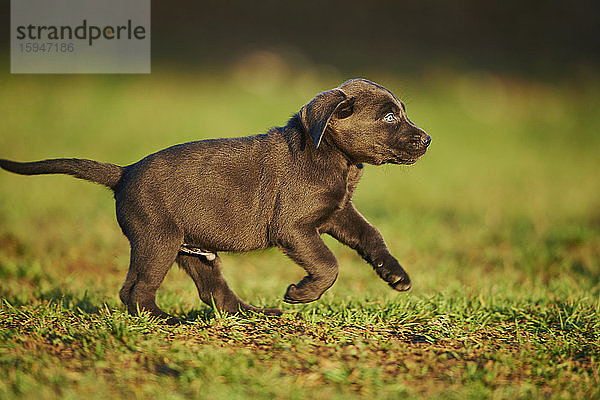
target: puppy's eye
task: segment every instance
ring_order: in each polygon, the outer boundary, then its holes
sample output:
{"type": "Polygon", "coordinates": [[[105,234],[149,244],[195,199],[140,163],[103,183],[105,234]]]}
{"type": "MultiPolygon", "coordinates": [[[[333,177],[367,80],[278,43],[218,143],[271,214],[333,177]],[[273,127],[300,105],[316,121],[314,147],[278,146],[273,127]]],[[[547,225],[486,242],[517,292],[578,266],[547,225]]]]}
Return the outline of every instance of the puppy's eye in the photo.
{"type": "Polygon", "coordinates": [[[392,123],[396,121],[397,119],[396,115],[393,113],[388,113],[383,117],[383,121],[390,123],[392,123]]]}

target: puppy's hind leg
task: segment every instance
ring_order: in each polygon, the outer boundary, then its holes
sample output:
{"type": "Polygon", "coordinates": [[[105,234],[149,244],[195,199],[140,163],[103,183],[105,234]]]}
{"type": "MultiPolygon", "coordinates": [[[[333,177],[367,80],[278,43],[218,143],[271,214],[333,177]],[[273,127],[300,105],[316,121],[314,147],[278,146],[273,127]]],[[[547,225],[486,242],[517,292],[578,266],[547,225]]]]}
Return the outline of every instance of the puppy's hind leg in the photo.
{"type": "Polygon", "coordinates": [[[149,235],[144,238],[137,238],[137,240],[131,240],[131,253],[130,266],[126,280],[120,292],[120,298],[127,306],[129,313],[135,315],[139,311],[148,311],[154,317],[165,319],[167,324],[176,324],[181,321],[162,311],[156,304],[155,300],[157,291],[175,260],[181,241],[169,236],[149,235]]]}
{"type": "Polygon", "coordinates": [[[180,253],[177,257],[177,264],[192,278],[196,285],[201,300],[209,306],[214,306],[220,311],[224,311],[230,314],[234,314],[240,311],[250,311],[259,312],[269,315],[280,315],[284,312],[277,308],[267,308],[261,309],[248,304],[239,298],[228,285],[222,273],[222,263],[218,256],[214,259],[210,261],[205,257],[180,253]]]}
{"type": "Polygon", "coordinates": [[[130,266],[125,280],[119,293],[120,300],[127,306],[129,301],[131,290],[135,284],[137,280],[137,273],[136,269],[130,266]]]}

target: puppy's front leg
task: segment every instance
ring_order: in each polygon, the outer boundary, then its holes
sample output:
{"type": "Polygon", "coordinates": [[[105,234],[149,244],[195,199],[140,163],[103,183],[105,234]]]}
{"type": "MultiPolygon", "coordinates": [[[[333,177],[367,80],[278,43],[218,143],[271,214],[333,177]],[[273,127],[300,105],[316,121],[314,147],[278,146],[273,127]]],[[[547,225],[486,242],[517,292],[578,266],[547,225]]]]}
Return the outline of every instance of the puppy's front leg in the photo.
{"type": "Polygon", "coordinates": [[[326,290],[334,284],[338,274],[338,265],[334,255],[326,246],[315,229],[298,229],[279,242],[279,246],[285,254],[298,264],[304,268],[308,274],[298,283],[289,286],[284,297],[284,301],[291,303],[307,303],[319,299],[326,290]]]}
{"type": "Polygon", "coordinates": [[[390,253],[380,232],[371,224],[357,211],[352,202],[348,202],[344,208],[336,212],[331,220],[324,226],[322,230],[335,238],[339,241],[354,249],[373,267],[377,274],[393,288],[399,291],[405,291],[410,289],[411,285],[409,276],[404,270],[399,263],[390,253]]]}

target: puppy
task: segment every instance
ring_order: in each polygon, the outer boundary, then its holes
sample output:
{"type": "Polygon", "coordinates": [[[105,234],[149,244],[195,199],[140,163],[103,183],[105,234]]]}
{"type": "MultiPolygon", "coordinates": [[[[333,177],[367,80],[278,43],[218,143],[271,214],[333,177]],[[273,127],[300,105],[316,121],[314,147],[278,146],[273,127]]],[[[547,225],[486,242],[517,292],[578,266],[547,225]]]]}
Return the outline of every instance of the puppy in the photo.
{"type": "Polygon", "coordinates": [[[352,195],[362,174],[363,164],[414,164],[426,151],[432,139],[408,119],[403,103],[384,87],[364,79],[352,79],[333,89],[320,93],[291,118],[284,127],[273,128],[268,133],[242,138],[204,140],[177,145],[152,154],[133,164],[124,167],[82,159],[55,159],[24,163],[0,160],[0,166],[6,170],[25,175],[61,173],[105,185],[115,193],[117,221],[131,245],[130,267],[119,296],[131,314],[143,309],[174,324],[178,320],[162,311],[155,303],[156,292],[174,261],[194,280],[202,301],[228,313],[251,310],[278,316],[282,311],[275,308],[259,309],[244,302],[232,291],[223,277],[221,262],[216,252],[241,252],[277,246],[308,273],[301,281],[288,287],[283,300],[289,303],[305,303],[317,300],[335,281],[338,274],[338,263],[320,237],[325,232],[357,251],[394,290],[403,291],[411,288],[409,276],[389,251],[379,231],[358,212],[352,202],[352,195]]]}

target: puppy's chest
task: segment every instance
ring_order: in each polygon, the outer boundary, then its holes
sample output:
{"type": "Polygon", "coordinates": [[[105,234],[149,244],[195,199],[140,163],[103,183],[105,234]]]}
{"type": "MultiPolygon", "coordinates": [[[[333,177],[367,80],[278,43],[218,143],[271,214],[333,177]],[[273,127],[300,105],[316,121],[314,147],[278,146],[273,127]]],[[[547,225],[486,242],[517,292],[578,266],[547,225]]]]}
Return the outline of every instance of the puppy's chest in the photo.
{"type": "Polygon", "coordinates": [[[331,189],[328,193],[328,200],[326,203],[325,212],[328,213],[334,212],[345,207],[350,200],[351,200],[357,185],[362,175],[362,167],[351,166],[349,170],[342,177],[336,184],[331,186],[331,189]]]}
{"type": "Polygon", "coordinates": [[[351,199],[357,186],[359,181],[362,176],[362,163],[357,166],[351,166],[346,176],[345,183],[345,187],[344,194],[338,208],[343,208],[351,199]]]}
{"type": "Polygon", "coordinates": [[[296,224],[299,220],[302,224],[311,223],[319,225],[325,222],[338,210],[345,207],[351,198],[362,173],[358,167],[352,167],[348,170],[335,172],[331,171],[324,171],[318,174],[303,175],[301,180],[294,179],[282,185],[276,197],[273,216],[278,225],[296,224]]]}

